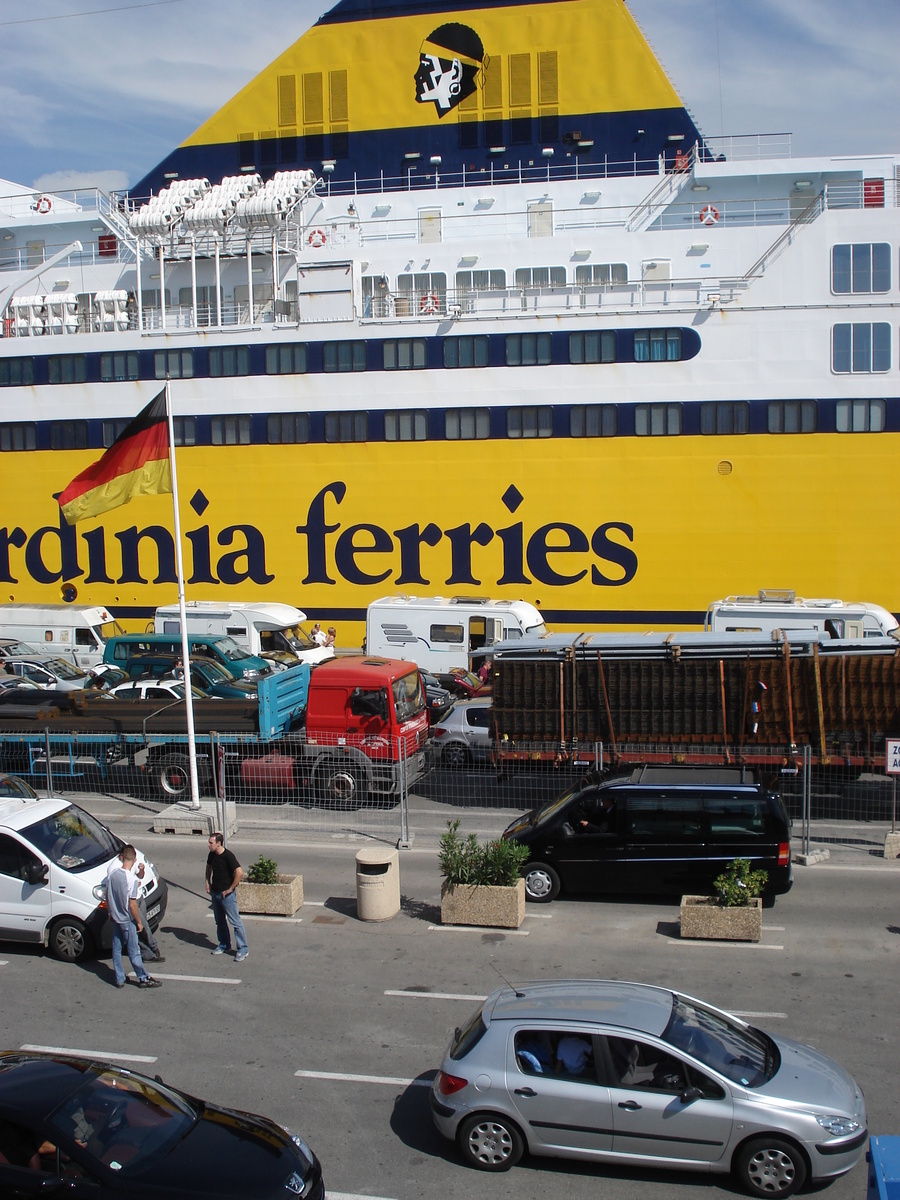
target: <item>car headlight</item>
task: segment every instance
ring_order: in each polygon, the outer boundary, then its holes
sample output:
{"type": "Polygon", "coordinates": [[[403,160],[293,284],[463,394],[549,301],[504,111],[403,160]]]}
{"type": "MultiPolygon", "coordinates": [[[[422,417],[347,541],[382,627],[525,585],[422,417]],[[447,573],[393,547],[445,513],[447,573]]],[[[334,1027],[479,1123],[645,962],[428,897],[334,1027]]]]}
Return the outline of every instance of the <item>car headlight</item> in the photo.
{"type": "Polygon", "coordinates": [[[99,902],[106,900],[106,884],[98,884],[93,887],[92,892],[93,898],[99,902]]]}
{"type": "Polygon", "coordinates": [[[860,1127],[859,1122],[850,1117],[825,1114],[815,1114],[815,1118],[818,1124],[829,1133],[836,1136],[844,1136],[856,1132],[860,1127]]]}

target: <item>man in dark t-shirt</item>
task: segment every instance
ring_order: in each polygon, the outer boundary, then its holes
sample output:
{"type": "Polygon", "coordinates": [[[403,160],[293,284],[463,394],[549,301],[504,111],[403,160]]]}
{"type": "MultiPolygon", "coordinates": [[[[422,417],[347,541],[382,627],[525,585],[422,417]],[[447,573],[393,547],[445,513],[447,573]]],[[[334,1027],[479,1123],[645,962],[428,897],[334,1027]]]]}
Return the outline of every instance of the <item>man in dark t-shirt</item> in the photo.
{"type": "Polygon", "coordinates": [[[209,851],[206,867],[206,891],[210,896],[215,919],[218,942],[212,953],[216,955],[229,952],[231,948],[230,924],[234,930],[236,949],[235,962],[242,962],[249,953],[245,932],[239,912],[236,892],[243,875],[243,870],[235,855],[225,847],[223,834],[217,831],[208,838],[209,851]]]}

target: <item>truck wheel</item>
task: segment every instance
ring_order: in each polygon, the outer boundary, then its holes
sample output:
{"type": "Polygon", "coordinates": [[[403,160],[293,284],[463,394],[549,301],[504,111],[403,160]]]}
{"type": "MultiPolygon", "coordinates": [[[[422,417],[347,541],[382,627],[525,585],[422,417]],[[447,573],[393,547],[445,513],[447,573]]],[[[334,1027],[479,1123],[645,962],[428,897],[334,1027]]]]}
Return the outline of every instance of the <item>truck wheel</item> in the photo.
{"type": "Polygon", "coordinates": [[[93,950],[93,942],[83,922],[73,917],[62,917],[51,926],[49,937],[49,947],[52,953],[57,959],[68,962],[77,963],[89,957],[93,950]]]}
{"type": "Polygon", "coordinates": [[[190,770],[189,759],[180,755],[170,755],[159,762],[155,769],[156,777],[159,789],[163,797],[175,800],[182,798],[190,793],[190,770]]]}
{"type": "Polygon", "coordinates": [[[357,770],[344,763],[326,763],[318,768],[314,781],[315,798],[325,807],[341,811],[357,809],[366,802],[366,783],[357,770]]]}
{"type": "Polygon", "coordinates": [[[522,869],[522,874],[525,881],[525,888],[526,900],[536,903],[548,903],[559,895],[561,888],[561,882],[556,870],[547,864],[539,862],[531,862],[522,869]]]}

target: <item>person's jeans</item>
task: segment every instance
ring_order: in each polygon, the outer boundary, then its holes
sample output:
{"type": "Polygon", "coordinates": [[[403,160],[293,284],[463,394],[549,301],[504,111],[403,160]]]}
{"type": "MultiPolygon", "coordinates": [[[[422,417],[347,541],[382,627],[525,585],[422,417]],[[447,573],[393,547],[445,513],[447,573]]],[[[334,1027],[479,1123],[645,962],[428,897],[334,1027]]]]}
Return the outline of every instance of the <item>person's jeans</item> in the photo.
{"type": "Polygon", "coordinates": [[[232,891],[227,896],[220,892],[211,891],[210,895],[215,921],[218,940],[218,945],[227,950],[231,947],[231,938],[229,928],[229,923],[234,929],[236,949],[239,953],[248,948],[245,931],[239,913],[236,892],[232,891]]]}
{"type": "Polygon", "coordinates": [[[112,947],[112,959],[117,983],[124,983],[126,977],[122,957],[123,946],[139,981],[149,977],[141,957],[136,927],[133,921],[129,921],[125,924],[113,922],[112,947]]]}
{"type": "Polygon", "coordinates": [[[139,945],[146,948],[153,958],[158,958],[160,954],[158,943],[150,927],[147,911],[146,899],[144,895],[140,895],[137,899],[138,906],[143,928],[138,935],[139,945]]]}

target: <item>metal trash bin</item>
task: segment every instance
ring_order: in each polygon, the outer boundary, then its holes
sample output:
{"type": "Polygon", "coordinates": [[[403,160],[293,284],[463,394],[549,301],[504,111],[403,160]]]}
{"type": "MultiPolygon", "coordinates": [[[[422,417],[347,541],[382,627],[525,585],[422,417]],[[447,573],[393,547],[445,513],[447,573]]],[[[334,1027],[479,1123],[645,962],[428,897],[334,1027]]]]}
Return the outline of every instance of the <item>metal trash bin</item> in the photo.
{"type": "Polygon", "coordinates": [[[356,855],[357,911],[360,921],[381,921],[391,919],[400,912],[399,856],[397,850],[384,847],[372,847],[362,848],[356,855]]]}

